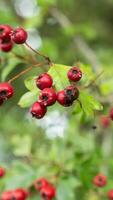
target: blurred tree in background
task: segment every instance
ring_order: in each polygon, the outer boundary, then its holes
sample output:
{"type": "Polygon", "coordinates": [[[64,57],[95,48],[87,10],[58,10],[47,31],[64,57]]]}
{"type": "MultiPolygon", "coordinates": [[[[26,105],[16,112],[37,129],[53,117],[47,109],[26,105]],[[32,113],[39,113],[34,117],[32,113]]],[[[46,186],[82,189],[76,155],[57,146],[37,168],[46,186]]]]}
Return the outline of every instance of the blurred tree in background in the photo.
{"type": "MultiPolygon", "coordinates": [[[[104,188],[105,192],[113,187],[113,123],[106,130],[100,123],[100,116],[106,114],[113,105],[113,55],[113,0],[96,0],[94,1],[88,0],[0,0],[0,24],[8,24],[14,27],[22,26],[28,31],[28,42],[34,49],[38,49],[42,52],[50,57],[53,62],[60,63],[72,66],[78,62],[84,63],[84,65],[92,79],[93,75],[97,75],[102,72],[101,76],[96,81],[95,85],[91,86],[90,91],[103,106],[103,110],[99,112],[96,111],[94,116],[90,111],[90,108],[85,105],[86,113],[83,112],[78,105],[71,108],[63,108],[57,104],[49,110],[48,114],[41,120],[34,120],[29,114],[28,108],[23,109],[17,105],[20,98],[27,90],[24,85],[24,79],[30,76],[35,76],[49,69],[35,69],[23,76],[14,82],[15,92],[13,99],[0,108],[0,165],[5,166],[7,173],[4,179],[0,181],[0,188],[1,192],[5,190],[20,187],[30,187],[33,181],[39,177],[46,177],[56,185],[57,191],[57,200],[93,200],[106,199],[106,196],[102,196],[95,188],[92,183],[92,179],[97,173],[101,172],[108,176],[109,184],[104,188]]],[[[13,52],[7,54],[0,52],[0,75],[1,81],[8,80],[16,74],[23,70],[27,65],[24,59],[27,49],[23,46],[15,46],[13,52]],[[21,63],[18,55],[22,56],[21,63]]],[[[86,104],[91,100],[87,98],[87,94],[85,94],[86,104]]],[[[29,58],[32,59],[32,54],[29,50],[29,58]]],[[[32,198],[38,199],[37,195],[32,198]]],[[[29,66],[32,64],[29,60],[29,66]]]]}

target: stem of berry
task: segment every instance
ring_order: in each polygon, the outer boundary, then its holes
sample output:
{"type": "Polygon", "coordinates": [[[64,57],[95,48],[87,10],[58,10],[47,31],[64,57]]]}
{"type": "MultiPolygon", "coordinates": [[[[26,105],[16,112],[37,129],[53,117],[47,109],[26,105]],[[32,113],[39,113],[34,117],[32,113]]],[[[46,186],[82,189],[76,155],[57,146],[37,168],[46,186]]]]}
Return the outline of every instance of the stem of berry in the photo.
{"type": "Polygon", "coordinates": [[[101,71],[95,78],[95,79],[92,80],[88,85],[84,86],[84,88],[88,88],[94,84],[95,84],[96,81],[99,77],[100,79],[100,77],[104,72],[105,71],[101,71]]]}
{"type": "Polygon", "coordinates": [[[43,57],[47,62],[50,66],[52,63],[51,59],[49,57],[38,51],[37,51],[30,46],[26,41],[25,44],[30,50],[31,50],[38,55],[43,57]]]}
{"type": "Polygon", "coordinates": [[[31,66],[26,69],[22,71],[18,74],[16,75],[8,81],[10,83],[17,79],[21,76],[25,74],[29,71],[33,69],[34,67],[38,67],[46,63],[38,63],[38,64],[31,66]]]}

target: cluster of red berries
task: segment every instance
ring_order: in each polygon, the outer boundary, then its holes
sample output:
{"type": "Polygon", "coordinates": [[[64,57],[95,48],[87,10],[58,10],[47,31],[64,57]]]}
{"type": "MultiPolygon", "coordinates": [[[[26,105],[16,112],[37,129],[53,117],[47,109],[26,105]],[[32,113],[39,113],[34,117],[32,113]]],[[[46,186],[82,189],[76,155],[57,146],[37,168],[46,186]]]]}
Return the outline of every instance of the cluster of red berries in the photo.
{"type": "MultiPolygon", "coordinates": [[[[106,176],[102,174],[99,174],[95,176],[93,180],[93,184],[98,187],[102,187],[106,186],[107,182],[107,177],[106,176]]],[[[109,200],[113,200],[113,189],[112,189],[108,191],[107,196],[109,200]]]]}
{"type": "MultiPolygon", "coordinates": [[[[55,89],[52,88],[53,83],[53,79],[52,78],[49,74],[45,73],[42,74],[36,78],[36,83],[37,87],[41,90],[38,101],[33,104],[31,108],[31,112],[32,116],[39,119],[43,117],[46,114],[47,110],[47,106],[49,106],[53,105],[56,101],[63,106],[67,107],[72,105],[75,100],[79,97],[79,92],[78,88],[72,85],[68,86],[63,90],[60,91],[56,93],[55,89]]],[[[67,75],[69,80],[75,82],[79,81],[82,77],[82,73],[80,69],[78,67],[74,66],[68,71],[67,75]]]]}
{"type": "Polygon", "coordinates": [[[19,200],[25,200],[28,196],[28,191],[22,188],[18,188],[14,190],[9,190],[2,193],[1,198],[1,200],[14,200],[12,199],[19,200]]]}
{"type": "Polygon", "coordinates": [[[11,26],[7,25],[0,25],[0,50],[4,52],[8,52],[12,50],[14,43],[18,44],[22,44],[25,43],[25,42],[27,38],[27,33],[24,29],[19,27],[20,28],[16,28],[15,31],[11,26]]]}
{"type": "Polygon", "coordinates": [[[109,127],[109,126],[111,122],[112,120],[113,122],[113,108],[111,108],[111,109],[108,116],[106,115],[104,115],[100,117],[100,121],[101,125],[105,128],[109,127]]]}
{"type": "Polygon", "coordinates": [[[40,192],[40,193],[42,200],[52,200],[56,195],[56,190],[54,186],[49,182],[48,183],[47,179],[43,178],[39,178],[41,179],[37,179],[34,183],[34,186],[37,191],[40,192]]]}

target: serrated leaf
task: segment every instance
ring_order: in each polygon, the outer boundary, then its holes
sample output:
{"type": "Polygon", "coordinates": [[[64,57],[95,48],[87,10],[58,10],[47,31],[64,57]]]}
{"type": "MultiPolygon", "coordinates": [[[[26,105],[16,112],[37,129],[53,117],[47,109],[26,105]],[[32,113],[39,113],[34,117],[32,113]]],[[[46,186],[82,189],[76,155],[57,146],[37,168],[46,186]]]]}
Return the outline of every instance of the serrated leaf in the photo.
{"type": "Polygon", "coordinates": [[[80,94],[79,99],[82,105],[83,110],[86,114],[87,115],[93,115],[94,114],[94,110],[102,110],[103,108],[101,104],[95,99],[94,98],[94,97],[88,94],[89,93],[85,91],[81,91],[80,94]]]}
{"type": "Polygon", "coordinates": [[[56,90],[61,90],[65,88],[66,86],[70,85],[70,83],[67,77],[67,73],[70,68],[69,66],[58,64],[53,64],[55,65],[51,66],[48,72],[52,77],[54,81],[54,83],[56,90]]]}
{"type": "Polygon", "coordinates": [[[38,88],[36,91],[32,92],[28,92],[23,95],[18,103],[19,106],[23,108],[30,107],[36,100],[37,102],[39,92],[38,88]]]}
{"type": "Polygon", "coordinates": [[[37,77],[31,76],[33,77],[27,77],[29,78],[25,79],[24,83],[27,89],[31,91],[36,90],[37,90],[35,79],[37,77]]]}

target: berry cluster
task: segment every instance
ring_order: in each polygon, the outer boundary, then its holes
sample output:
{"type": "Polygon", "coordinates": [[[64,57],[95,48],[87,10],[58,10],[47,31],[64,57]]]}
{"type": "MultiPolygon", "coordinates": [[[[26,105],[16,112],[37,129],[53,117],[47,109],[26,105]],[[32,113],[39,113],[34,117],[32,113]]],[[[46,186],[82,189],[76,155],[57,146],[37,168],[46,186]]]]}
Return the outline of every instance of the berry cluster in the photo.
{"type": "Polygon", "coordinates": [[[34,186],[37,191],[40,192],[40,193],[42,200],[52,200],[56,195],[56,190],[54,186],[49,182],[48,183],[47,179],[43,178],[39,178],[41,179],[37,179],[34,183],[34,186]]]}
{"type": "MultiPolygon", "coordinates": [[[[31,108],[31,112],[32,116],[39,119],[43,117],[44,117],[47,111],[47,107],[53,105],[56,101],[63,106],[67,107],[72,105],[75,100],[79,97],[79,92],[78,88],[72,85],[68,86],[63,90],[56,92],[55,89],[52,88],[53,83],[53,79],[52,78],[49,74],[45,73],[42,74],[36,78],[36,85],[41,91],[41,92],[39,96],[38,101],[33,104],[31,108]]],[[[68,71],[67,76],[70,81],[76,82],[80,80],[82,76],[82,74],[81,70],[77,67],[73,67],[68,71]]]]}
{"type": "Polygon", "coordinates": [[[111,110],[109,112],[108,116],[106,115],[101,116],[100,119],[100,124],[105,128],[109,127],[109,126],[111,122],[112,120],[113,122],[113,108],[111,108],[111,110]]]}
{"type": "Polygon", "coordinates": [[[9,190],[2,193],[1,198],[1,200],[14,200],[12,199],[19,200],[24,200],[28,197],[28,193],[27,190],[26,190],[22,188],[18,188],[14,190],[9,190]]]}
{"type": "MultiPolygon", "coordinates": [[[[102,187],[106,186],[107,182],[107,177],[105,175],[101,174],[97,174],[94,178],[93,180],[93,184],[97,187],[102,187]]],[[[107,196],[109,200],[113,200],[113,189],[112,189],[108,191],[107,196]]]]}
{"type": "Polygon", "coordinates": [[[14,30],[11,26],[7,25],[0,25],[0,50],[4,52],[8,52],[12,50],[14,43],[18,44],[22,44],[26,42],[25,41],[27,40],[27,32],[22,28],[17,28],[14,30]]]}

